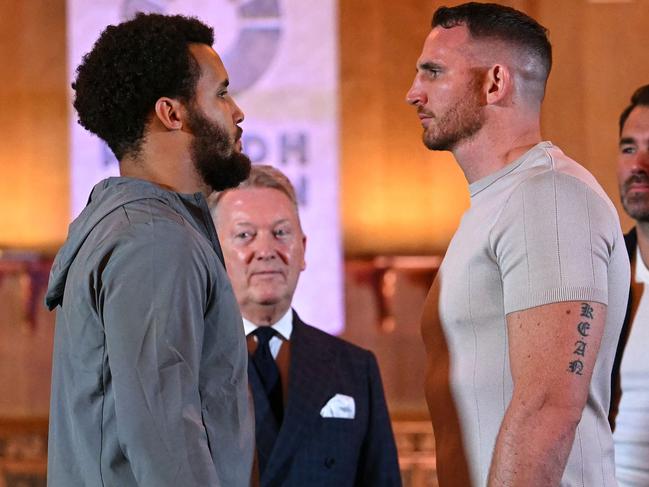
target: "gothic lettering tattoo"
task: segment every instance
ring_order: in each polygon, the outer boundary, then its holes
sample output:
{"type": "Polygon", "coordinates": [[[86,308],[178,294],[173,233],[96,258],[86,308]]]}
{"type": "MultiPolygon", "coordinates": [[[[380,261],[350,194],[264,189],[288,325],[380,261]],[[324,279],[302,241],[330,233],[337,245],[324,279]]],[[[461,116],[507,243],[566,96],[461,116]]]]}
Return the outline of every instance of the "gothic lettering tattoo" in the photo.
{"type": "Polygon", "coordinates": [[[576,355],[585,356],[586,344],[587,343],[581,340],[577,340],[579,341],[575,342],[575,347],[576,347],[573,353],[576,355]]]}
{"type": "MultiPolygon", "coordinates": [[[[574,343],[575,348],[573,352],[573,356],[585,357],[587,345],[585,338],[589,336],[589,331],[592,324],[585,319],[594,319],[594,308],[587,303],[581,303],[580,308],[581,306],[580,317],[585,320],[579,322],[576,327],[576,330],[578,334],[578,340],[574,343]]],[[[569,362],[567,371],[576,375],[583,375],[584,363],[580,359],[575,357],[575,359],[569,362]]]]}
{"type": "Polygon", "coordinates": [[[569,371],[577,375],[582,375],[583,367],[583,362],[580,360],[575,360],[569,363],[568,371],[569,371]]]}

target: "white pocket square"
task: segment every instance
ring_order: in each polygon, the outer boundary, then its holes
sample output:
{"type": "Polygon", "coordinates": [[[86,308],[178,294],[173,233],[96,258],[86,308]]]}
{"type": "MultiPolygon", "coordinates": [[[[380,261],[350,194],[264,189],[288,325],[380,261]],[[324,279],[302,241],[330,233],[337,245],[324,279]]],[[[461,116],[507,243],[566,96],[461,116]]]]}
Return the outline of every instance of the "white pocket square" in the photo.
{"type": "Polygon", "coordinates": [[[353,397],[342,394],[337,394],[331,398],[321,410],[320,413],[321,417],[326,418],[354,419],[355,415],[355,402],[353,397]]]}

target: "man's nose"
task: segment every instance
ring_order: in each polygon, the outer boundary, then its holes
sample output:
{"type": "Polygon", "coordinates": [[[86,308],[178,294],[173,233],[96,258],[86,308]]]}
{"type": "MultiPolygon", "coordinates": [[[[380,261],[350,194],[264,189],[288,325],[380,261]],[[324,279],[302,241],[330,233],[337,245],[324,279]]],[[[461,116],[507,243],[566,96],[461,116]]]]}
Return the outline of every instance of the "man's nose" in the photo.
{"type": "Polygon", "coordinates": [[[264,232],[260,232],[255,240],[255,244],[254,249],[255,258],[261,260],[272,259],[276,257],[277,253],[274,243],[273,236],[268,233],[264,232]]]}
{"type": "Polygon", "coordinates": [[[423,105],[427,102],[427,98],[425,92],[421,88],[416,78],[412,84],[406,95],[406,102],[411,105],[416,106],[423,105]]]}
{"type": "Polygon", "coordinates": [[[238,124],[244,121],[245,116],[243,112],[236,102],[232,98],[231,101],[233,108],[232,114],[235,124],[238,124]]]}
{"type": "Polygon", "coordinates": [[[648,148],[639,150],[635,155],[632,160],[631,167],[632,172],[635,173],[644,172],[645,174],[649,172],[649,146],[648,148]]]}
{"type": "Polygon", "coordinates": [[[639,151],[637,159],[638,159],[638,164],[642,165],[645,168],[649,168],[649,147],[639,151]]]}

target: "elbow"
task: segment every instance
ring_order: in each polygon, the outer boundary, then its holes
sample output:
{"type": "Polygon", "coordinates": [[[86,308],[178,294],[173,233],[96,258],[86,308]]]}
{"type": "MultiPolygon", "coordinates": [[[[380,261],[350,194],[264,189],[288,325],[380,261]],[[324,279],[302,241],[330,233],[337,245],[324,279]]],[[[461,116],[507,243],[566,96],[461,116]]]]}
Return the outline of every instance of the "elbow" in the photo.
{"type": "Polygon", "coordinates": [[[563,423],[564,427],[569,430],[574,432],[582,418],[583,406],[556,404],[547,404],[539,413],[541,417],[555,418],[556,422],[563,423]]]}
{"type": "Polygon", "coordinates": [[[566,400],[566,398],[558,398],[552,395],[544,394],[540,394],[529,397],[521,397],[514,394],[510,407],[510,411],[514,416],[518,416],[521,420],[535,421],[539,421],[543,424],[549,421],[555,424],[562,424],[564,428],[571,430],[575,430],[581,419],[585,405],[585,401],[566,400]]]}

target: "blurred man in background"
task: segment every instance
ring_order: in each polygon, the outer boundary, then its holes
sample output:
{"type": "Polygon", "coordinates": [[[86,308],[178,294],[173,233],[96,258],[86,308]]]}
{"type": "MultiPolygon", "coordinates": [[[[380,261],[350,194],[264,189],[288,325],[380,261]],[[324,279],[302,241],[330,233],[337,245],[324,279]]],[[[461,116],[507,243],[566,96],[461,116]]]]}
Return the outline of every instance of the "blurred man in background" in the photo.
{"type": "Polygon", "coordinates": [[[621,114],[619,122],[619,146],[617,169],[621,200],[626,213],[635,220],[635,227],[624,237],[631,262],[631,286],[629,303],[618,347],[613,375],[613,397],[610,414],[611,424],[614,430],[616,473],[620,485],[626,487],[649,487],[649,359],[646,352],[649,341],[649,298],[645,289],[649,281],[649,181],[649,84],[637,89],[631,98],[631,103],[621,114]]]}

